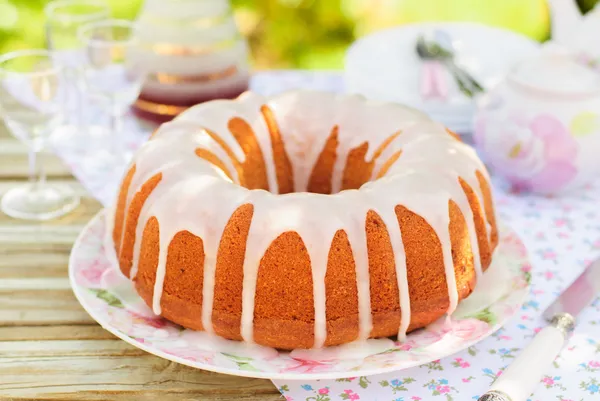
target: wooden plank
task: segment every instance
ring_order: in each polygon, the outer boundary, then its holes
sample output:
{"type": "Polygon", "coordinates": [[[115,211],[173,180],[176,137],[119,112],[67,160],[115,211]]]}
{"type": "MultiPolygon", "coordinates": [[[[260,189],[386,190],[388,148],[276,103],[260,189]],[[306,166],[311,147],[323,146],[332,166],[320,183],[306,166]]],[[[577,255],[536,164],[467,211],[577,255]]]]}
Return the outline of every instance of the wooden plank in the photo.
{"type": "Polygon", "coordinates": [[[0,225],[0,242],[5,244],[18,243],[22,244],[27,243],[37,243],[42,242],[68,245],[72,246],[77,237],[85,225],[61,226],[57,226],[53,227],[49,226],[21,226],[10,224],[8,225],[0,225]]]}
{"type": "Polygon", "coordinates": [[[24,342],[10,342],[11,348],[10,355],[5,356],[3,347],[0,362],[0,396],[7,396],[13,399],[57,399],[90,400],[101,399],[120,400],[143,399],[153,400],[157,399],[230,400],[234,399],[260,401],[282,399],[275,387],[267,380],[243,378],[206,372],[181,365],[144,353],[139,354],[132,346],[132,355],[127,352],[123,341],[101,341],[77,342],[78,347],[86,348],[77,355],[59,355],[65,348],[58,345],[61,341],[43,342],[46,350],[36,347],[41,352],[37,354],[24,342]],[[114,352],[118,349],[105,343],[123,344],[123,355],[112,355],[106,351],[109,346],[114,352]]]}
{"type": "Polygon", "coordinates": [[[70,359],[76,357],[124,356],[145,355],[144,351],[118,339],[109,339],[107,340],[71,340],[49,341],[0,341],[0,355],[4,358],[10,359],[10,358],[33,357],[39,358],[58,357],[70,359]]]}
{"type": "MultiPolygon", "coordinates": [[[[27,178],[29,173],[28,162],[28,155],[26,146],[14,138],[3,136],[0,139],[0,179],[15,178],[27,178]]],[[[44,166],[45,170],[49,177],[70,177],[71,173],[67,166],[56,156],[47,152],[43,152],[39,157],[44,166]]]]}
{"type": "Polygon", "coordinates": [[[53,278],[22,278],[4,279],[0,281],[0,291],[7,290],[36,290],[40,291],[55,290],[68,290],[71,288],[68,277],[57,277],[53,278]]]}
{"type": "Polygon", "coordinates": [[[72,292],[68,279],[68,260],[71,249],[72,241],[57,241],[63,243],[62,247],[51,243],[56,241],[56,231],[49,230],[47,243],[21,242],[16,246],[6,242],[0,242],[0,326],[23,326],[27,325],[44,326],[71,324],[81,325],[90,324],[94,322],[78,303],[72,292]]]}
{"type": "Polygon", "coordinates": [[[0,139],[15,139],[14,136],[11,135],[4,123],[3,120],[0,120],[0,139]]]}
{"type": "MultiPolygon", "coordinates": [[[[5,244],[34,244],[47,243],[68,245],[72,245],[82,229],[102,207],[100,203],[94,199],[88,196],[86,191],[80,184],[73,180],[67,181],[59,181],[57,182],[72,186],[81,197],[81,205],[71,213],[60,218],[45,222],[25,221],[11,218],[5,215],[0,213],[0,243],[5,244]]],[[[19,182],[7,181],[0,181],[0,194],[12,186],[20,184],[19,182]]]]}
{"type": "Polygon", "coordinates": [[[70,289],[58,290],[49,290],[41,288],[37,290],[6,290],[0,291],[0,326],[38,326],[61,325],[77,324],[82,325],[94,323],[94,321],[81,307],[70,289]]]}
{"type": "Polygon", "coordinates": [[[0,286],[3,284],[1,280],[8,279],[33,279],[42,277],[47,278],[63,278],[67,276],[68,264],[70,249],[67,247],[62,248],[58,247],[29,247],[22,246],[18,248],[11,248],[0,246],[0,286]]]}
{"type": "MultiPolygon", "coordinates": [[[[87,190],[76,180],[72,178],[66,178],[50,179],[50,182],[65,185],[69,185],[75,192],[77,194],[82,197],[88,196],[87,190]]],[[[15,185],[26,183],[28,179],[20,179],[16,178],[14,179],[2,179],[0,182],[0,192],[3,192],[15,185]]]]}
{"type": "Polygon", "coordinates": [[[33,326],[0,327],[0,341],[38,341],[61,340],[97,340],[118,339],[98,325],[93,324],[85,326],[60,325],[45,327],[43,329],[33,326]]]}
{"type": "Polygon", "coordinates": [[[73,243],[68,243],[64,241],[43,243],[41,242],[37,243],[31,242],[14,242],[14,240],[4,242],[0,240],[0,258],[3,258],[7,255],[12,255],[21,252],[28,252],[32,255],[38,255],[43,258],[44,252],[63,252],[68,255],[71,251],[73,243]]]}

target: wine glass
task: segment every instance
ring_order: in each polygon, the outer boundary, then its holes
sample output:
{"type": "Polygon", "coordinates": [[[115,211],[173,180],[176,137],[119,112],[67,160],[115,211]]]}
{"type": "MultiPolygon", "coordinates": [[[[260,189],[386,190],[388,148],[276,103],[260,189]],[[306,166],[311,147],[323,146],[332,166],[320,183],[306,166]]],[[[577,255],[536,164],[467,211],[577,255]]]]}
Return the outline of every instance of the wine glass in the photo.
{"type": "Polygon", "coordinates": [[[67,88],[63,67],[55,59],[52,53],[46,50],[28,50],[9,53],[0,57],[0,113],[12,134],[27,145],[29,154],[30,182],[26,185],[13,188],[6,192],[0,202],[1,210],[11,217],[34,220],[46,220],[61,216],[73,210],[79,203],[79,198],[69,186],[47,183],[43,167],[37,156],[43,149],[51,132],[63,123],[65,115],[64,101],[66,100],[67,88]]]}
{"type": "MultiPolygon", "coordinates": [[[[110,11],[107,3],[102,0],[57,0],[49,2],[44,9],[46,17],[46,23],[45,27],[47,47],[62,64],[66,66],[65,72],[69,77],[70,88],[67,104],[68,112],[67,119],[71,118],[77,126],[72,129],[71,135],[77,132],[85,132],[86,121],[84,103],[85,98],[80,84],[79,70],[85,59],[83,50],[77,36],[77,30],[82,26],[88,23],[104,20],[110,18],[110,11]]],[[[69,141],[75,139],[68,137],[69,141]]]]}
{"type": "Polygon", "coordinates": [[[84,25],[78,31],[78,37],[84,48],[86,59],[82,71],[86,91],[90,97],[95,99],[108,111],[111,122],[112,138],[111,142],[113,155],[124,159],[124,149],[120,147],[124,116],[139,95],[143,83],[146,76],[146,70],[141,56],[136,25],[130,21],[111,19],[84,25]]]}

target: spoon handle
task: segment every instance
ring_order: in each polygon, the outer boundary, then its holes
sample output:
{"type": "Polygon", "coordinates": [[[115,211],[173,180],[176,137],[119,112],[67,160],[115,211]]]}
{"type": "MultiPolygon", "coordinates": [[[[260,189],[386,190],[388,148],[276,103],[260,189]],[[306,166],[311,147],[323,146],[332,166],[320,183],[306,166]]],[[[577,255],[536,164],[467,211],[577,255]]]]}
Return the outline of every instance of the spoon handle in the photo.
{"type": "Polygon", "coordinates": [[[477,93],[484,92],[484,88],[478,83],[476,79],[471,76],[468,72],[461,68],[452,60],[448,60],[446,64],[448,68],[456,80],[459,86],[460,90],[468,96],[473,97],[477,93]]]}

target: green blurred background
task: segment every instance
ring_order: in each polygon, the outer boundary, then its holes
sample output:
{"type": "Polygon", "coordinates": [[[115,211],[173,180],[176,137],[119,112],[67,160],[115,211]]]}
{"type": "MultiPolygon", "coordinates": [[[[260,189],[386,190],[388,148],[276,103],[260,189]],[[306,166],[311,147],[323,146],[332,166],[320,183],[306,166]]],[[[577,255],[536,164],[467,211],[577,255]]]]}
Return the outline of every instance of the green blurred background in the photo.
{"type": "MultiPolygon", "coordinates": [[[[241,32],[249,38],[252,50],[252,60],[255,68],[290,68],[329,69],[342,67],[345,49],[356,38],[373,31],[391,26],[413,22],[437,20],[444,21],[476,21],[517,31],[541,41],[549,38],[550,18],[546,0],[231,0],[241,32]]],[[[44,43],[44,22],[43,7],[49,0],[0,0],[0,54],[15,49],[41,47],[44,43]]],[[[109,0],[115,17],[134,18],[143,0],[109,0]]],[[[586,12],[599,0],[578,0],[580,8],[586,12]]]]}

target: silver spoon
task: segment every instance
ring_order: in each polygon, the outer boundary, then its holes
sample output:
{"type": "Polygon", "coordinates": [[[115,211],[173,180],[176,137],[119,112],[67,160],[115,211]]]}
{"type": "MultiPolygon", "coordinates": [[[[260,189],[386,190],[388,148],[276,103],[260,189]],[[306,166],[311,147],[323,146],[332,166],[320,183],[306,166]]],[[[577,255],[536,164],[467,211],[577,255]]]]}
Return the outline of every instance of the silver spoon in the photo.
{"type": "Polygon", "coordinates": [[[484,92],[484,88],[467,72],[456,64],[454,60],[455,58],[454,51],[451,47],[451,39],[447,33],[437,30],[435,33],[436,38],[427,38],[423,35],[418,36],[416,44],[416,51],[419,57],[423,60],[437,61],[446,66],[456,81],[460,90],[468,96],[473,97],[476,93],[484,92]],[[447,42],[444,44],[439,42],[447,42]]]}

